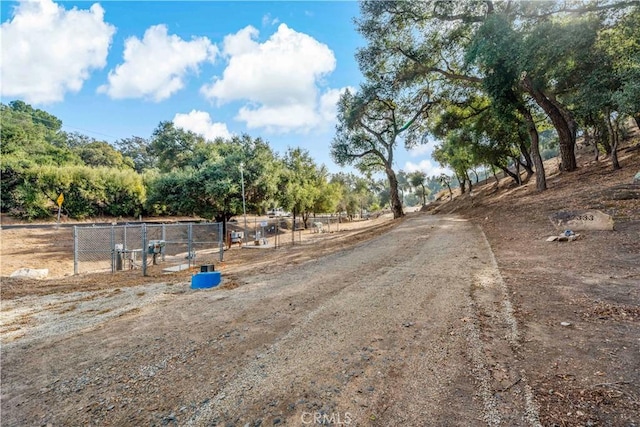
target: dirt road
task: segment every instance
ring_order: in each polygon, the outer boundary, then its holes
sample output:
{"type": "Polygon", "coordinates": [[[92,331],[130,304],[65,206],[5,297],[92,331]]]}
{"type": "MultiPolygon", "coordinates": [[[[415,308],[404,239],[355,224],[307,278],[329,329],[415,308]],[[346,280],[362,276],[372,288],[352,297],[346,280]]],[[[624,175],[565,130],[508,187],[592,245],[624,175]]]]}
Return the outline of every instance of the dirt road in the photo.
{"type": "MultiPolygon", "coordinates": [[[[171,285],[143,285],[126,291],[140,297],[140,306],[90,324],[88,328],[51,326],[2,345],[2,425],[191,425],[254,426],[323,424],[369,426],[480,425],[539,425],[536,407],[526,376],[514,358],[521,339],[509,299],[487,241],[478,227],[455,216],[416,215],[408,218],[389,231],[354,247],[282,269],[264,269],[259,273],[244,271],[233,278],[241,285],[233,289],[191,291],[187,283],[171,285]]],[[[73,297],[91,299],[93,306],[116,296],[104,292],[73,297]]],[[[64,316],[48,318],[47,322],[61,322],[64,316]]],[[[80,302],[70,311],[83,311],[80,302]]]]}

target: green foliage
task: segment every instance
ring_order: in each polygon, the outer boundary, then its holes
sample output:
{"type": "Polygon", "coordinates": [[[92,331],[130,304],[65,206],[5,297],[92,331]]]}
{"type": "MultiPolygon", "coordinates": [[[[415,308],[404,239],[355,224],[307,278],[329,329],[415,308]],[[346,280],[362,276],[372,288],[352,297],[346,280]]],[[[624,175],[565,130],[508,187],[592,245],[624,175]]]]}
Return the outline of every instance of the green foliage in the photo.
{"type": "Polygon", "coordinates": [[[77,219],[98,216],[115,216],[136,215],[142,212],[145,195],[145,191],[141,177],[133,171],[102,167],[74,166],[59,167],[48,165],[30,167],[22,173],[22,181],[13,192],[14,207],[10,212],[14,215],[30,220],[52,217],[57,209],[55,201],[60,193],[64,194],[63,212],[70,217],[77,219]]]}
{"type": "Polygon", "coordinates": [[[444,2],[437,0],[425,0],[418,2],[363,2],[356,26],[368,43],[355,55],[366,78],[396,89],[428,89],[436,103],[429,117],[420,121],[446,145],[469,145],[470,149],[446,150],[438,156],[448,165],[455,161],[458,176],[465,179],[461,169],[464,164],[478,165],[483,162],[504,167],[508,158],[520,151],[525,163],[530,166],[529,149],[535,162],[537,158],[536,131],[550,125],[555,127],[565,170],[575,169],[574,145],[577,119],[584,125],[599,122],[601,128],[618,123],[620,116],[633,116],[640,125],[639,45],[640,9],[634,2],[616,1],[600,2],[582,1],[568,2],[444,2]],[[479,114],[476,99],[489,100],[492,117],[479,114]],[[502,122],[498,131],[481,124],[502,122]]]}
{"type": "Polygon", "coordinates": [[[133,161],[130,159],[125,159],[122,154],[109,144],[103,141],[91,141],[85,145],[79,146],[73,150],[86,165],[97,167],[108,167],[121,169],[124,168],[133,168],[133,161]]]}
{"type": "Polygon", "coordinates": [[[61,120],[43,110],[31,108],[33,107],[20,100],[16,100],[9,103],[10,109],[19,117],[27,122],[30,122],[37,126],[41,126],[51,132],[56,132],[60,131],[62,124],[61,120]]]}
{"type": "Polygon", "coordinates": [[[312,209],[312,213],[332,213],[336,212],[343,194],[344,188],[340,184],[336,183],[327,182],[326,177],[322,177],[318,183],[318,193],[314,201],[312,209]]]}
{"type": "Polygon", "coordinates": [[[54,145],[50,141],[59,140],[63,133],[59,132],[59,120],[41,110],[35,110],[20,101],[13,101],[7,106],[0,103],[0,138],[2,142],[0,149],[4,162],[10,162],[15,165],[20,164],[24,167],[31,165],[54,164],[60,165],[73,163],[77,163],[81,160],[67,148],[54,145]],[[11,106],[17,106],[21,110],[14,110],[11,106]]]}
{"type": "Polygon", "coordinates": [[[409,181],[412,186],[415,190],[416,195],[421,199],[423,205],[425,205],[427,198],[430,194],[430,190],[426,186],[427,174],[421,171],[416,171],[409,174],[409,181]]]}
{"type": "Polygon", "coordinates": [[[283,161],[284,168],[279,185],[281,192],[276,198],[284,209],[293,212],[294,218],[298,214],[302,214],[311,212],[316,201],[320,196],[320,190],[318,187],[319,180],[322,179],[320,171],[307,151],[300,148],[290,148],[285,154],[283,161]]]}
{"type": "MultiPolygon", "coordinates": [[[[242,182],[244,181],[246,209],[250,212],[261,212],[266,204],[276,196],[282,167],[268,145],[260,138],[254,139],[246,135],[232,137],[229,141],[219,140],[198,144],[190,160],[191,165],[155,175],[148,175],[149,195],[146,207],[152,212],[164,214],[196,215],[221,221],[226,220],[243,212],[242,199],[242,182]]],[[[165,154],[159,153],[161,157],[165,154]]]]}
{"type": "Polygon", "coordinates": [[[204,159],[195,157],[196,153],[202,153],[207,151],[202,149],[206,142],[202,137],[194,133],[180,128],[176,128],[173,122],[163,120],[153,132],[150,143],[147,150],[148,154],[156,158],[158,168],[163,172],[168,172],[190,166],[197,167],[204,159]]]}
{"type": "Polygon", "coordinates": [[[258,213],[276,202],[302,213],[334,211],[342,194],[342,186],[328,183],[328,174],[324,167],[318,167],[304,150],[293,149],[281,160],[262,139],[243,135],[224,140],[207,141],[195,134],[175,127],[172,122],[160,122],[150,140],[136,137],[122,139],[113,145],[76,132],[68,133],[60,131],[61,121],[41,110],[35,110],[19,100],[0,106],[2,125],[2,210],[27,219],[48,218],[57,210],[55,201],[60,192],[64,194],[63,212],[71,218],[85,218],[95,216],[136,216],[142,213],[196,215],[221,221],[242,213],[242,182],[247,211],[258,213]]]}
{"type": "Polygon", "coordinates": [[[426,183],[426,187],[429,193],[428,197],[431,201],[443,188],[443,184],[442,181],[439,177],[435,176],[431,176],[427,178],[426,183]]]}
{"type": "Polygon", "coordinates": [[[115,145],[125,159],[130,159],[135,170],[139,173],[155,168],[156,164],[156,159],[150,152],[149,141],[144,138],[133,136],[133,137],[121,139],[115,142],[115,145]]]}
{"type": "Polygon", "coordinates": [[[385,186],[386,181],[377,182],[370,179],[361,177],[351,173],[339,173],[331,176],[331,184],[341,187],[341,195],[335,209],[338,212],[346,212],[351,216],[360,213],[365,209],[371,211],[379,210],[381,201],[379,196],[382,192],[386,197],[382,203],[387,204],[389,203],[388,191],[386,191],[385,186]]]}

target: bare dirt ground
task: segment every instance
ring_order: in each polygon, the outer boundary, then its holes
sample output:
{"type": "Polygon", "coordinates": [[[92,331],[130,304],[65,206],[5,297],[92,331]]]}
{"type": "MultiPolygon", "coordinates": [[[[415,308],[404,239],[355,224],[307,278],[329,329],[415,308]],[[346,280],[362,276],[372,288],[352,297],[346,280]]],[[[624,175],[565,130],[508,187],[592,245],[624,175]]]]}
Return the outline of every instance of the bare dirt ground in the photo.
{"type": "MultiPolygon", "coordinates": [[[[590,153],[582,151],[579,157],[580,168],[577,172],[558,174],[555,159],[546,163],[549,189],[541,194],[536,193],[534,181],[522,187],[516,187],[503,180],[499,191],[492,182],[478,188],[473,197],[465,196],[433,208],[431,212],[448,213],[458,212],[482,227],[488,237],[507,287],[522,334],[521,346],[518,351],[519,366],[527,371],[539,409],[541,423],[546,426],[640,426],[640,202],[638,198],[620,199],[620,188],[633,189],[638,195],[640,186],[629,186],[635,174],[640,171],[640,150],[622,151],[622,170],[612,171],[609,160],[594,162],[590,153]],[[616,219],[615,231],[583,231],[583,239],[566,243],[546,242],[545,237],[557,234],[547,216],[560,210],[600,209],[616,219]]],[[[637,131],[625,147],[637,147],[640,142],[637,131]]]]}
{"type": "MultiPolygon", "coordinates": [[[[457,216],[436,217],[422,213],[394,223],[382,221],[366,234],[350,232],[350,238],[323,254],[321,245],[284,248],[276,257],[265,251],[265,259],[235,267],[225,266],[225,288],[213,291],[190,291],[187,283],[141,285],[104,290],[31,295],[7,300],[3,316],[22,314],[22,335],[7,340],[3,346],[3,422],[7,425],[142,425],[253,425],[337,423],[360,425],[422,425],[426,421],[438,424],[492,425],[524,423],[538,418],[527,380],[513,366],[519,333],[506,292],[484,235],[478,227],[457,216]],[[490,328],[482,328],[480,316],[490,319],[490,328]],[[38,313],[24,312],[24,307],[39,308],[38,313]]],[[[249,256],[250,249],[238,249],[236,253],[249,256]]]]}
{"type": "Polygon", "coordinates": [[[305,244],[273,250],[232,249],[224,256],[222,288],[197,292],[189,289],[190,271],[165,276],[153,270],[147,279],[127,273],[67,276],[71,244],[63,229],[42,234],[42,230],[2,230],[2,277],[18,267],[48,267],[56,278],[43,281],[2,279],[2,425],[310,425],[317,424],[391,426],[460,425],[640,426],[640,200],[616,200],[615,186],[629,183],[640,167],[639,150],[621,155],[622,170],[611,173],[609,162],[592,163],[583,155],[578,172],[560,175],[548,164],[549,190],[539,195],[531,184],[515,188],[503,179],[497,192],[492,182],[476,187],[473,194],[430,207],[430,213],[414,213],[397,222],[383,218],[353,225],[351,230],[314,237],[305,244]],[[566,243],[546,242],[545,238],[556,233],[546,216],[558,210],[596,207],[616,217],[616,231],[584,232],[581,240],[566,243]]]}

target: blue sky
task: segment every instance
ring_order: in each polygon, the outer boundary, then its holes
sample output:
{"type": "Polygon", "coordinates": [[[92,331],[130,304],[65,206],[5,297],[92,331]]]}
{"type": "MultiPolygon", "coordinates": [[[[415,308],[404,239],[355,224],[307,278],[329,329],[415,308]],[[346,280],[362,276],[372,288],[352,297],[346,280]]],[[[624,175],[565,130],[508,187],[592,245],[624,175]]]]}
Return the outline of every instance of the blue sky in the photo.
{"type": "MultiPolygon", "coordinates": [[[[304,147],[333,173],[341,170],[329,157],[329,147],[335,126],[335,103],[344,88],[357,88],[362,78],[354,58],[355,50],[365,44],[352,23],[360,11],[356,1],[143,1],[59,2],[40,0],[19,2],[1,1],[1,97],[3,104],[19,98],[62,119],[66,131],[75,131],[110,142],[132,136],[149,138],[160,121],[171,120],[177,125],[210,138],[244,133],[263,138],[281,155],[289,147],[304,147]]],[[[396,155],[396,169],[412,170],[421,169],[431,175],[440,172],[430,159],[431,144],[408,153],[401,148],[396,155]]]]}

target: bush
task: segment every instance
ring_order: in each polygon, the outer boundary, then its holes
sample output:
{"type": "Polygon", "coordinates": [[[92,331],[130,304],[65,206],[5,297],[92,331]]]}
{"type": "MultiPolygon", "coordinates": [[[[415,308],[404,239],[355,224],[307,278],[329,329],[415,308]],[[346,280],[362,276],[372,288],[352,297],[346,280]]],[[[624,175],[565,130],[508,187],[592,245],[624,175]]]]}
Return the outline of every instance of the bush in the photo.
{"type": "MultiPolygon", "coordinates": [[[[108,168],[93,168],[86,166],[73,166],[59,167],[46,165],[30,167],[18,173],[21,184],[11,189],[11,196],[6,199],[8,211],[13,214],[25,219],[41,219],[52,217],[57,211],[55,201],[60,193],[64,194],[63,210],[70,218],[79,219],[96,216],[108,215],[113,216],[136,216],[141,212],[145,197],[145,191],[141,176],[134,171],[108,168]]],[[[3,211],[5,202],[3,197],[3,211]]]]}

